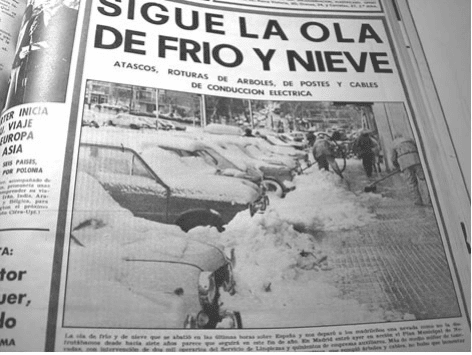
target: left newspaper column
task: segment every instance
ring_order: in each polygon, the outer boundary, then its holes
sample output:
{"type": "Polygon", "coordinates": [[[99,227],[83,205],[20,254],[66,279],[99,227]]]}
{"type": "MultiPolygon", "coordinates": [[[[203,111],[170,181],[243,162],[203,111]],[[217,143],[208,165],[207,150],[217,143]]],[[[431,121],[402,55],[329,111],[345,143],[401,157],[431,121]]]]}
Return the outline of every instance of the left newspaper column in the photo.
{"type": "Polygon", "coordinates": [[[73,58],[79,6],[79,0],[0,0],[0,212],[0,351],[41,351],[47,348],[48,320],[52,318],[50,306],[51,288],[53,281],[53,259],[58,238],[64,238],[64,231],[57,227],[70,112],[72,89],[73,58]]]}
{"type": "Polygon", "coordinates": [[[1,1],[0,14],[0,110],[4,107],[12,65],[19,33],[21,25],[21,21],[26,7],[26,0],[15,1],[11,0],[7,0],[5,1],[1,1]]]}

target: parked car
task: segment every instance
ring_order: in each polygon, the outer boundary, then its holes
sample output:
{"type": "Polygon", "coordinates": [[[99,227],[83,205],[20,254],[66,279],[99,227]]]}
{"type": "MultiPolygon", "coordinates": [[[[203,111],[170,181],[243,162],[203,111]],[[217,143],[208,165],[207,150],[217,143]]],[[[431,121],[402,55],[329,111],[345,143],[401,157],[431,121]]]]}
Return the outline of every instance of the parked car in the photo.
{"type": "Polygon", "coordinates": [[[96,115],[92,111],[88,110],[85,110],[82,119],[82,126],[87,127],[99,128],[100,126],[98,122],[99,122],[99,120],[96,115]]]}
{"type": "Polygon", "coordinates": [[[303,149],[304,145],[297,142],[294,143],[297,147],[285,142],[281,138],[285,133],[277,133],[270,130],[264,129],[260,129],[256,133],[259,137],[263,139],[269,149],[280,154],[286,154],[295,158],[299,160],[304,160],[307,155],[304,148],[303,149]]]}
{"type": "Polygon", "coordinates": [[[262,184],[263,175],[260,171],[245,164],[242,164],[232,160],[231,157],[224,156],[217,145],[202,140],[198,140],[191,136],[183,136],[167,135],[165,136],[161,134],[156,140],[156,145],[163,149],[173,152],[187,162],[194,160],[205,162],[206,165],[211,167],[211,174],[215,174],[220,175],[248,180],[258,185],[262,184]]]}
{"type": "Polygon", "coordinates": [[[286,135],[293,138],[294,141],[304,143],[306,144],[306,133],[301,131],[293,131],[287,134],[286,135]]]}
{"type": "Polygon", "coordinates": [[[302,143],[297,142],[291,139],[284,135],[284,133],[279,133],[278,135],[274,135],[270,134],[266,135],[263,135],[263,137],[266,141],[272,145],[280,147],[291,148],[293,148],[302,152],[305,148],[304,144],[302,143]]]}
{"type": "Polygon", "coordinates": [[[304,133],[302,132],[298,132],[292,131],[294,132],[279,134],[279,138],[286,143],[298,150],[303,150],[307,148],[307,141],[304,133]]]}
{"type": "Polygon", "coordinates": [[[188,128],[184,125],[173,121],[160,118],[158,120],[159,124],[160,123],[164,126],[168,127],[170,131],[171,130],[184,131],[188,128]]]}
{"type": "Polygon", "coordinates": [[[124,128],[137,129],[157,129],[156,123],[157,122],[150,117],[140,116],[127,113],[120,113],[115,116],[108,119],[105,125],[124,128]]]}
{"type": "Polygon", "coordinates": [[[235,136],[215,135],[207,135],[201,139],[210,141],[217,145],[227,156],[230,156],[234,159],[239,160],[261,171],[263,175],[263,182],[268,194],[272,194],[279,197],[284,197],[287,192],[291,191],[296,188],[291,182],[296,174],[295,170],[281,164],[272,164],[259,159],[255,158],[248,153],[241,144],[235,143],[235,136]]]}
{"type": "Polygon", "coordinates": [[[133,139],[128,134],[121,138],[122,142],[118,140],[120,136],[106,135],[88,135],[84,132],[79,154],[79,170],[87,172],[96,178],[120,205],[132,211],[134,215],[159,222],[179,225],[183,231],[187,231],[197,226],[214,226],[220,231],[241,211],[249,209],[251,215],[266,208],[266,203],[261,190],[258,186],[248,181],[217,176],[209,177],[198,172],[180,171],[180,166],[168,164],[165,160],[159,158],[159,152],[152,146],[146,145],[146,139],[155,140],[156,134],[151,135],[141,134],[133,139]]]}
{"type": "MultiPolygon", "coordinates": [[[[298,150],[294,148],[285,146],[275,145],[270,143],[262,137],[257,141],[258,148],[259,147],[265,151],[271,152],[275,156],[282,156],[291,159],[296,162],[296,168],[298,173],[301,173],[303,170],[303,166],[307,167],[311,166],[311,163],[307,149],[302,150],[298,150]]],[[[308,148],[308,146],[305,147],[308,148]]]]}
{"type": "MultiPolygon", "coordinates": [[[[158,144],[162,144],[160,138],[158,143],[144,144],[142,147],[142,157],[149,161],[153,169],[160,172],[165,181],[173,181],[172,185],[176,186],[177,182],[181,180],[181,186],[186,186],[190,183],[188,177],[192,176],[192,184],[197,183],[196,189],[203,185],[210,196],[218,197],[218,190],[226,196],[228,195],[228,188],[234,194],[238,194],[238,189],[242,184],[257,192],[257,197],[255,197],[255,202],[248,204],[251,217],[256,213],[264,213],[269,202],[267,197],[259,175],[251,174],[251,171],[241,174],[225,171],[225,173],[211,165],[199,156],[189,155],[185,154],[189,152],[176,151],[175,149],[164,149],[158,144]]],[[[206,155],[206,151],[200,151],[196,154],[203,154],[208,161],[209,155],[206,155]]],[[[163,146],[169,148],[168,144],[163,146]]],[[[172,147],[177,147],[173,143],[172,147]]],[[[236,198],[233,194],[232,198],[236,198]]]]}
{"type": "Polygon", "coordinates": [[[235,126],[220,124],[209,124],[203,128],[204,132],[206,133],[218,135],[228,135],[241,136],[245,133],[243,129],[239,127],[235,126]]]}
{"type": "Polygon", "coordinates": [[[205,172],[213,177],[215,175],[220,176],[226,180],[228,186],[233,186],[233,182],[243,179],[255,184],[260,192],[260,197],[258,200],[262,203],[250,204],[250,211],[253,216],[256,212],[263,213],[269,204],[269,198],[266,194],[266,189],[263,180],[263,174],[255,168],[244,166],[240,169],[241,164],[237,165],[216,151],[219,149],[210,143],[206,143],[192,139],[184,139],[173,136],[164,138],[161,134],[155,143],[144,145],[148,148],[157,146],[161,149],[174,154],[172,155],[166,155],[162,151],[158,154],[162,164],[168,164],[175,161],[176,156],[190,170],[182,173],[192,174],[196,171],[205,172]],[[227,180],[229,179],[233,178],[237,180],[227,180]]]}
{"type": "Polygon", "coordinates": [[[295,170],[299,168],[300,164],[296,156],[292,156],[288,154],[281,153],[270,149],[270,144],[268,148],[266,143],[263,139],[259,138],[240,138],[239,141],[235,141],[235,143],[241,146],[245,151],[249,155],[253,157],[275,165],[280,165],[285,166],[290,169],[295,170]]]}
{"type": "Polygon", "coordinates": [[[190,238],[176,227],[147,221],[137,218],[117,204],[94,178],[79,171],[75,198],[65,294],[64,326],[90,328],[186,328],[209,329],[219,327],[242,328],[240,313],[222,309],[220,302],[220,292],[236,293],[233,272],[234,253],[227,256],[222,248],[190,238]]]}

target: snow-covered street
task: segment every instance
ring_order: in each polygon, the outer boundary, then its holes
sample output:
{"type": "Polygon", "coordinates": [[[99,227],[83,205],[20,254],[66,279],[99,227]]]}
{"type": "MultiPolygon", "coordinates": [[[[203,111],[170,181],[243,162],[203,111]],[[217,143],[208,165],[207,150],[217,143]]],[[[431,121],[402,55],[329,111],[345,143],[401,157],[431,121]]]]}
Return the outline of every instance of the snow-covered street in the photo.
{"type": "MultiPolygon", "coordinates": [[[[214,246],[221,247],[235,256],[232,267],[236,292],[218,292],[220,309],[240,312],[244,328],[282,328],[338,325],[452,317],[460,314],[433,208],[430,204],[415,206],[403,178],[398,174],[377,185],[377,193],[365,192],[365,187],[388,173],[384,171],[367,178],[360,160],[355,158],[338,159],[338,165],[345,168],[342,179],[331,171],[320,170],[315,163],[299,175],[282,163],[269,164],[251,156],[246,150],[265,151],[265,160],[290,159],[303,161],[305,152],[286,146],[277,147],[281,152],[271,151],[262,138],[208,137],[199,127],[189,127],[187,132],[171,132],[149,129],[136,130],[100,126],[95,128],[83,127],[82,154],[79,158],[79,171],[85,173],[77,182],[77,195],[73,218],[77,236],[97,241],[95,248],[110,249],[109,241],[119,241],[123,259],[102,259],[98,264],[104,267],[105,279],[120,288],[127,287],[122,279],[120,260],[129,261],[129,245],[147,245],[151,252],[146,255],[161,263],[170,261],[195,266],[204,258],[195,251],[215,248],[207,253],[216,260],[221,257],[214,246]],[[270,203],[265,209],[263,181],[268,175],[285,187],[284,198],[269,192],[270,203]],[[178,221],[184,215],[189,228],[178,221]],[[224,224],[217,219],[228,212],[224,224]]],[[[187,309],[179,303],[183,293],[197,310],[201,276],[183,272],[180,276],[188,280],[184,284],[175,283],[163,268],[159,271],[171,286],[160,296],[147,284],[133,281],[128,297],[152,295],[150,307],[167,297],[184,315],[187,309]]],[[[76,261],[76,289],[87,291],[80,285],[90,277],[81,273],[80,263],[91,264],[72,253],[76,261]]],[[[170,327],[170,323],[154,325],[152,316],[147,322],[132,324],[136,327],[170,327]]],[[[210,272],[221,274],[231,258],[225,257],[210,272]]],[[[75,311],[85,313],[84,305],[76,304],[75,311]]],[[[178,327],[183,323],[176,314],[172,314],[178,327]]],[[[135,251],[140,256],[132,260],[138,264],[144,251],[135,251]]],[[[127,309],[126,305],[117,304],[118,308],[127,309]]]]}
{"type": "MultiPolygon", "coordinates": [[[[437,266],[438,262],[445,265],[445,261],[431,208],[411,207],[408,200],[402,200],[402,205],[395,199],[378,194],[350,191],[348,187],[356,183],[362,186],[363,179],[359,160],[350,160],[347,172],[351,183],[342,182],[336,175],[319,170],[314,166],[295,179],[296,190],[283,199],[272,199],[268,213],[251,218],[244,212],[239,214],[221,235],[210,229],[205,237],[235,249],[237,261],[235,271],[238,291],[235,296],[223,298],[225,306],[241,310],[246,328],[326,325],[364,323],[413,319],[432,316],[424,313],[428,306],[418,309],[414,303],[408,304],[408,298],[416,293],[418,300],[427,295],[422,289],[422,282],[442,290],[434,301],[446,304],[452,300],[451,312],[458,312],[457,304],[444,292],[449,288],[452,292],[452,285],[446,276],[439,281],[429,271],[428,259],[437,266]],[[400,222],[405,224],[389,230],[378,229],[378,238],[390,239],[394,253],[390,253],[385,245],[375,246],[370,239],[367,248],[363,242],[373,234],[363,234],[378,225],[380,216],[373,211],[390,207],[406,213],[400,222]],[[411,273],[402,274],[403,280],[383,279],[389,260],[397,267],[406,262],[414,264],[411,273]],[[417,250],[419,255],[411,254],[421,242],[434,249],[434,254],[422,254],[421,248],[417,250]],[[360,258],[352,244],[371,253],[365,259],[360,258]],[[425,231],[414,236],[418,224],[423,225],[425,231]],[[410,249],[410,255],[400,253],[403,248],[410,249]],[[406,242],[401,236],[405,234],[412,235],[406,242]],[[421,262],[419,268],[412,257],[421,262]],[[404,243],[414,242],[413,246],[404,243]]],[[[447,270],[437,267],[436,272],[446,275],[447,270]]],[[[400,266],[396,273],[403,272],[400,266]]]]}

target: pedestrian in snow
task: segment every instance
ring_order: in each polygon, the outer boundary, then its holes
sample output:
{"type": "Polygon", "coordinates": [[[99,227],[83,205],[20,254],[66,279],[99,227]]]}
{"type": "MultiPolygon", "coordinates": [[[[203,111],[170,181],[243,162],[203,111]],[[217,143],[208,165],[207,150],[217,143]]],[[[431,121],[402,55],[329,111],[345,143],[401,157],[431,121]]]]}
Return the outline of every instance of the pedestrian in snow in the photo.
{"type": "Polygon", "coordinates": [[[311,131],[309,131],[306,136],[308,144],[308,145],[310,148],[313,147],[314,144],[316,140],[316,138],[315,134],[311,131]]]}
{"type": "Polygon", "coordinates": [[[373,150],[375,147],[370,135],[368,131],[363,131],[355,141],[353,147],[354,153],[358,155],[358,157],[362,159],[363,168],[364,168],[366,174],[369,179],[372,175],[373,168],[375,157],[373,150]]]}
{"type": "Polygon", "coordinates": [[[244,136],[247,137],[255,137],[252,133],[252,129],[248,128],[246,128],[245,131],[244,136]]]}
{"type": "Polygon", "coordinates": [[[405,138],[400,134],[396,134],[393,143],[393,147],[391,157],[393,165],[402,172],[410,193],[414,201],[415,205],[423,205],[421,194],[419,188],[419,181],[425,182],[425,176],[421,164],[416,144],[413,139],[405,138]]]}
{"type": "Polygon", "coordinates": [[[342,178],[344,178],[341,171],[335,159],[335,155],[334,148],[331,142],[327,138],[323,137],[318,137],[314,143],[313,148],[313,155],[318,165],[319,169],[323,169],[329,172],[329,166],[331,166],[334,172],[342,178]]]}
{"type": "Polygon", "coordinates": [[[381,171],[381,164],[383,160],[381,147],[377,139],[373,137],[371,137],[372,143],[373,141],[373,146],[372,151],[374,155],[373,170],[374,171],[378,173],[382,172],[381,171]]]}

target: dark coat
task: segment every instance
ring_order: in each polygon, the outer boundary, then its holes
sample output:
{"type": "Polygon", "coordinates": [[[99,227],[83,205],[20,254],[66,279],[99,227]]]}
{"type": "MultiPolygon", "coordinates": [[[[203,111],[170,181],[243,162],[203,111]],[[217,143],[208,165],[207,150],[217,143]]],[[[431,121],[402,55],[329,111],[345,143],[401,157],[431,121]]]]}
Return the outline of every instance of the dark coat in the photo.
{"type": "Polygon", "coordinates": [[[369,134],[363,133],[356,140],[354,144],[353,149],[354,153],[355,153],[361,157],[367,155],[373,155],[373,152],[374,144],[369,134]]]}

